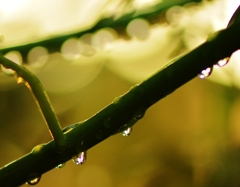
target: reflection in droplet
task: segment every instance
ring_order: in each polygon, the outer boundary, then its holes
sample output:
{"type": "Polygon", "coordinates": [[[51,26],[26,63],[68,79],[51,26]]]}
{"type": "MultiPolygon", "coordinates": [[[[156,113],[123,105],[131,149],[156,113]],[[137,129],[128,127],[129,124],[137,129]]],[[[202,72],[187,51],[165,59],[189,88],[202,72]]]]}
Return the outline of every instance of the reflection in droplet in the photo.
{"type": "Polygon", "coordinates": [[[228,63],[230,59],[231,58],[227,57],[223,59],[218,61],[214,66],[218,67],[222,67],[228,64],[228,63]]]}
{"type": "Polygon", "coordinates": [[[211,67],[209,67],[201,71],[200,75],[199,73],[199,78],[203,79],[211,75],[213,68],[211,67]]]}
{"type": "Polygon", "coordinates": [[[127,32],[129,36],[134,38],[134,37],[139,39],[142,40],[147,38],[149,34],[149,31],[150,25],[148,21],[144,19],[135,19],[129,23],[126,30],[127,30],[127,32]]]}
{"type": "Polygon", "coordinates": [[[130,127],[128,128],[122,132],[122,136],[128,136],[132,134],[132,127],[130,127]]]}
{"type": "Polygon", "coordinates": [[[93,35],[92,40],[92,45],[98,48],[106,50],[111,48],[111,43],[117,38],[117,34],[116,31],[110,28],[106,28],[102,29],[98,31],[93,35]]]}
{"type": "Polygon", "coordinates": [[[25,183],[29,185],[34,185],[38,184],[41,178],[41,176],[39,177],[37,177],[27,182],[25,183]]]}
{"type": "MultiPolygon", "coordinates": [[[[16,51],[11,51],[4,55],[4,57],[14,62],[19,65],[22,65],[22,57],[20,52],[16,51]]],[[[5,68],[5,67],[1,65],[1,70],[8,75],[12,75],[16,72],[11,69],[5,68]]]]}
{"type": "Polygon", "coordinates": [[[135,121],[136,120],[139,120],[144,117],[145,113],[146,110],[144,108],[140,108],[137,112],[135,112],[133,117],[135,121]]]}
{"type": "Polygon", "coordinates": [[[67,163],[62,163],[60,164],[55,168],[59,169],[63,168],[66,164],[67,163]]]}
{"type": "Polygon", "coordinates": [[[44,65],[48,60],[49,56],[49,52],[48,52],[47,48],[41,46],[37,46],[30,50],[27,56],[27,60],[29,65],[36,67],[40,67],[44,65]]]}
{"type": "Polygon", "coordinates": [[[77,155],[72,158],[73,162],[78,165],[80,164],[81,165],[85,163],[87,158],[87,152],[85,151],[83,152],[81,152],[77,154],[77,155]]]}
{"type": "Polygon", "coordinates": [[[25,81],[22,77],[18,77],[17,80],[17,84],[21,84],[26,82],[25,81]]]}

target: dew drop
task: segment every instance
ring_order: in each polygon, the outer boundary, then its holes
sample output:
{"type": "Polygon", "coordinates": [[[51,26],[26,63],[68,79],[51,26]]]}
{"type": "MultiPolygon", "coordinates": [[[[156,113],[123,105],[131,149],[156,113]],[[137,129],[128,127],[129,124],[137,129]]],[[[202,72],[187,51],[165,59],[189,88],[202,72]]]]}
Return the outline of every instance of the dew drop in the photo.
{"type": "Polygon", "coordinates": [[[67,163],[62,163],[60,164],[55,168],[59,169],[63,168],[66,164],[67,163]]]}
{"type": "Polygon", "coordinates": [[[79,123],[75,124],[73,124],[66,127],[62,129],[63,134],[64,133],[68,133],[69,132],[79,125],[79,123]]]}
{"type": "Polygon", "coordinates": [[[146,110],[144,108],[140,108],[137,112],[135,112],[133,117],[135,121],[136,120],[139,120],[144,117],[145,113],[146,110]]]}
{"type": "Polygon", "coordinates": [[[115,98],[114,97],[113,104],[118,104],[120,101],[122,97],[121,96],[119,96],[115,98]]]}
{"type": "Polygon", "coordinates": [[[34,185],[38,184],[41,178],[41,176],[39,177],[37,177],[27,182],[25,183],[29,185],[34,185]]]}
{"type": "Polygon", "coordinates": [[[110,128],[111,126],[111,117],[107,118],[103,120],[103,124],[105,128],[110,128]]]}
{"type": "Polygon", "coordinates": [[[25,81],[22,77],[17,77],[17,84],[21,84],[26,82],[25,81]]]}
{"type": "Polygon", "coordinates": [[[122,132],[122,136],[128,136],[132,134],[132,127],[130,127],[128,128],[122,132]]]}
{"type": "Polygon", "coordinates": [[[213,71],[213,67],[209,67],[201,71],[200,75],[199,73],[199,78],[203,79],[211,75],[212,71],[213,71]]]}
{"type": "Polygon", "coordinates": [[[218,61],[214,66],[218,67],[222,67],[228,64],[228,63],[230,59],[231,58],[227,57],[223,59],[218,61]]]}
{"type": "Polygon", "coordinates": [[[85,163],[87,159],[87,152],[85,151],[83,152],[81,152],[77,154],[77,155],[72,158],[73,162],[78,165],[80,164],[81,165],[85,163]]]}

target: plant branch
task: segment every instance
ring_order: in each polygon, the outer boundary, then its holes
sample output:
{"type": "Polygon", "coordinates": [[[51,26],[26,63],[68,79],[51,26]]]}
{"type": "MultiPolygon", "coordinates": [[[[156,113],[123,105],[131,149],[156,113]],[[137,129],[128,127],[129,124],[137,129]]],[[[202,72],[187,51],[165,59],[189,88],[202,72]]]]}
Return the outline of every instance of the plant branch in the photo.
{"type": "Polygon", "coordinates": [[[60,124],[55,114],[55,113],[48,96],[39,79],[33,74],[25,68],[0,55],[0,64],[2,64],[5,68],[9,68],[15,71],[17,75],[18,84],[19,83],[25,82],[25,84],[33,94],[35,98],[36,102],[39,107],[42,114],[50,132],[50,133],[54,140],[56,149],[58,152],[62,152],[65,148],[66,146],[66,142],[63,135],[60,124]]]}
{"type": "Polygon", "coordinates": [[[68,39],[74,37],[80,37],[85,34],[88,33],[93,33],[103,28],[109,27],[115,29],[116,31],[125,29],[130,21],[137,18],[142,18],[152,20],[158,19],[159,21],[159,15],[165,10],[173,6],[177,6],[178,5],[180,6],[186,4],[190,2],[201,2],[201,0],[180,0],[168,1],[167,0],[155,5],[155,6],[143,11],[136,10],[132,12],[126,14],[116,19],[115,20],[114,16],[100,19],[97,23],[90,28],[76,32],[67,34],[61,34],[60,36],[56,36],[49,38],[45,39],[41,39],[41,41],[36,41],[20,45],[11,46],[3,48],[2,47],[0,51],[3,55],[4,54],[11,51],[16,51],[20,52],[23,58],[23,61],[26,61],[28,52],[33,48],[39,46],[45,47],[48,49],[49,53],[59,52],[63,43],[68,39]]]}
{"type": "Polygon", "coordinates": [[[217,32],[210,36],[207,41],[192,51],[178,59],[170,63],[162,69],[146,80],[132,88],[124,95],[116,98],[112,103],[102,110],[88,119],[73,126],[75,128],[65,128],[64,136],[67,142],[67,149],[62,153],[57,153],[54,148],[54,140],[46,144],[36,146],[32,151],[32,152],[13,162],[0,169],[0,184],[4,187],[11,187],[18,186],[28,181],[33,179],[33,176],[40,176],[44,173],[69,160],[75,155],[82,151],[86,151],[112,135],[120,132],[127,127],[132,125],[143,116],[144,112],[152,105],[189,81],[198,75],[202,70],[212,66],[220,60],[231,56],[231,54],[240,48],[240,23],[238,20],[236,23],[230,24],[228,28],[217,32]]]}

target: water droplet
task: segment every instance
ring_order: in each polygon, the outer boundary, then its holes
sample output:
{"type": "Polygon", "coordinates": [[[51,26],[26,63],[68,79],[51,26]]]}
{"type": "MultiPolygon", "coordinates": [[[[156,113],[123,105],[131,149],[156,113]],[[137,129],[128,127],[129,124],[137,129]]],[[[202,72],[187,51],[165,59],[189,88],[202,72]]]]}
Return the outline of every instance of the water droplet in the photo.
{"type": "Polygon", "coordinates": [[[102,139],[104,136],[103,132],[101,130],[95,134],[96,139],[102,139]]]}
{"type": "Polygon", "coordinates": [[[122,97],[123,96],[119,96],[115,98],[114,97],[113,104],[118,104],[122,97]]]}
{"type": "Polygon", "coordinates": [[[67,163],[62,163],[60,164],[55,168],[59,169],[63,168],[66,164],[67,163]]]}
{"type": "Polygon", "coordinates": [[[81,165],[85,163],[87,158],[87,152],[85,151],[83,152],[81,152],[77,154],[77,155],[72,158],[73,162],[78,165],[80,164],[81,165]]]}
{"type": "Polygon", "coordinates": [[[27,182],[25,183],[29,185],[34,185],[38,184],[41,178],[41,176],[39,177],[37,177],[27,182]]]}
{"type": "Polygon", "coordinates": [[[130,127],[128,128],[122,132],[122,136],[128,136],[132,134],[132,127],[130,127]]]}
{"type": "Polygon", "coordinates": [[[146,109],[145,111],[145,108],[141,108],[135,112],[133,116],[134,120],[138,120],[144,117],[146,109]]]}
{"type": "Polygon", "coordinates": [[[105,128],[110,128],[111,126],[111,117],[107,118],[103,120],[103,124],[105,128]]]}
{"type": "Polygon", "coordinates": [[[79,125],[79,123],[75,124],[73,124],[66,127],[62,129],[62,132],[65,133],[69,132],[79,125]]]}
{"type": "Polygon", "coordinates": [[[223,59],[218,61],[214,66],[218,67],[222,67],[228,64],[228,63],[230,59],[231,58],[227,57],[223,59]]]}
{"type": "Polygon", "coordinates": [[[213,67],[209,67],[201,71],[200,75],[199,73],[199,78],[203,79],[211,75],[212,71],[213,71],[213,67]]]}
{"type": "Polygon", "coordinates": [[[17,77],[17,84],[20,84],[25,82],[25,80],[21,77],[17,77]]]}

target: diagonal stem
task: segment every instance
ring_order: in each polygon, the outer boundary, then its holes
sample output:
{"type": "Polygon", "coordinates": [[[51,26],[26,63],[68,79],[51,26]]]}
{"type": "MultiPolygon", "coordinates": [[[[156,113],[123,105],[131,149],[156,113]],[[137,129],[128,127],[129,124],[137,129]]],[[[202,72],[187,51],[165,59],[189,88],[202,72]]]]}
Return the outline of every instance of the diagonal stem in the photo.
{"type": "Polygon", "coordinates": [[[15,71],[18,77],[23,79],[23,80],[27,82],[26,85],[32,92],[35,98],[36,102],[39,107],[42,114],[47,125],[51,135],[55,141],[55,145],[57,152],[61,152],[65,149],[66,143],[64,136],[62,132],[60,124],[56,116],[48,96],[46,92],[38,78],[33,74],[25,68],[0,55],[0,64],[2,64],[5,68],[9,68],[15,71]]]}

